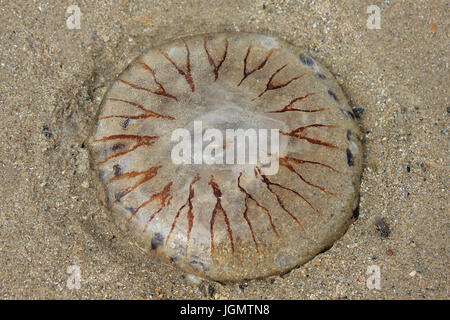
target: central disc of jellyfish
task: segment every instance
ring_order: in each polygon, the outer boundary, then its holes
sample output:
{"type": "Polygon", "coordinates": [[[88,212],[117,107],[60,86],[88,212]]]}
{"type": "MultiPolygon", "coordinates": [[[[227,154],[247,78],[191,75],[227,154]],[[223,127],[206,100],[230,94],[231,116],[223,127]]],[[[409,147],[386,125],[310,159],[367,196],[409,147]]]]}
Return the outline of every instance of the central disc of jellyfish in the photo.
{"type": "Polygon", "coordinates": [[[239,33],[225,33],[184,38],[150,50],[131,63],[111,86],[102,103],[97,126],[89,144],[93,163],[106,194],[108,205],[118,224],[130,230],[149,251],[173,262],[185,271],[219,281],[239,281],[284,273],[304,263],[332,245],[346,230],[358,205],[361,164],[361,150],[358,125],[345,97],[331,74],[315,61],[287,42],[263,35],[239,33]]]}

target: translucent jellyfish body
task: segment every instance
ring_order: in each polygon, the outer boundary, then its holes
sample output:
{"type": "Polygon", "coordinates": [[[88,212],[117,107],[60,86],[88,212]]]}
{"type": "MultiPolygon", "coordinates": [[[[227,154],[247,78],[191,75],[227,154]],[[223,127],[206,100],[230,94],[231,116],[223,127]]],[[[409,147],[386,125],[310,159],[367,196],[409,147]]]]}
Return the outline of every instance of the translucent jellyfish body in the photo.
{"type": "Polygon", "coordinates": [[[218,281],[239,281],[284,273],[304,263],[331,246],[346,230],[357,207],[361,167],[361,148],[358,125],[344,95],[330,73],[313,59],[283,40],[263,35],[239,33],[224,33],[198,36],[176,40],[148,51],[137,59],[113,82],[102,103],[97,125],[89,143],[93,163],[105,192],[108,206],[118,224],[127,229],[152,253],[172,262],[187,272],[218,281]],[[255,143],[258,147],[256,161],[251,161],[250,152],[255,150],[255,143]],[[237,141],[238,133],[244,133],[244,140],[237,141]]]}

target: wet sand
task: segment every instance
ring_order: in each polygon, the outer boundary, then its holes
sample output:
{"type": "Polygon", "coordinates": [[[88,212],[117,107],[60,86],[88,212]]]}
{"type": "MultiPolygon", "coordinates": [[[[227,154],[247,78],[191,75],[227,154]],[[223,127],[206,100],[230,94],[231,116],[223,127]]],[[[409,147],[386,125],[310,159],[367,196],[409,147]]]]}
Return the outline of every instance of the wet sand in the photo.
{"type": "Polygon", "coordinates": [[[67,4],[56,1],[19,2],[7,1],[0,2],[0,157],[0,299],[11,299],[272,299],[448,299],[448,252],[449,216],[447,185],[449,181],[448,98],[448,5],[443,1],[266,1],[142,1],[78,2],[81,12],[81,29],[67,29],[67,4]],[[237,284],[221,284],[208,281],[196,284],[174,267],[153,261],[124,233],[116,228],[100,201],[91,172],[85,142],[92,129],[100,102],[110,82],[140,53],[169,39],[208,32],[224,31],[258,32],[277,36],[303,48],[335,75],[354,108],[358,108],[365,152],[359,218],[331,249],[317,256],[305,265],[283,276],[237,284]],[[377,4],[381,10],[381,30],[367,29],[367,6],[377,4]],[[371,289],[366,286],[368,266],[380,267],[381,289],[371,289]],[[81,281],[79,290],[67,288],[68,268],[73,265],[80,266],[81,281]]]}

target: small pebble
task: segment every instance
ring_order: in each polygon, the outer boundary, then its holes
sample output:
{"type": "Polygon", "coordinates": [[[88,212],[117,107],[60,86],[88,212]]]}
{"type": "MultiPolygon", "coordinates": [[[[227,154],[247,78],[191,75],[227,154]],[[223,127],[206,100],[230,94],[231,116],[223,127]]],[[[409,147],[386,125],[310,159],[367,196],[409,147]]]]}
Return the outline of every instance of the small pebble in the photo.
{"type": "Polygon", "coordinates": [[[390,229],[388,225],[386,223],[383,218],[379,217],[378,216],[375,220],[375,225],[378,231],[380,232],[381,236],[381,237],[385,238],[389,237],[390,233],[390,229]]]}
{"type": "Polygon", "coordinates": [[[242,284],[240,284],[239,287],[243,292],[244,290],[244,289],[248,287],[248,284],[246,283],[242,284]]]}
{"type": "Polygon", "coordinates": [[[49,138],[52,137],[52,133],[50,131],[49,127],[46,125],[45,124],[42,128],[42,131],[45,137],[49,138]]]}
{"type": "Polygon", "coordinates": [[[219,295],[216,291],[214,286],[212,285],[208,285],[208,286],[207,290],[209,295],[211,298],[214,297],[217,299],[219,295]]]}
{"type": "Polygon", "coordinates": [[[361,118],[359,117],[364,113],[365,109],[363,108],[353,108],[353,110],[352,108],[353,112],[357,118],[361,118]]]}

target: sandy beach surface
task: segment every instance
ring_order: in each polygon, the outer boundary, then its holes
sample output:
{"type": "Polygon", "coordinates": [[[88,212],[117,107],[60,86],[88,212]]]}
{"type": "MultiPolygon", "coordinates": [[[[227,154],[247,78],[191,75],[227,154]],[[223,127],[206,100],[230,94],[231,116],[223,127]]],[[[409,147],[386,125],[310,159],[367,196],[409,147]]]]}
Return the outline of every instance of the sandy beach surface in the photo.
{"type": "Polygon", "coordinates": [[[275,0],[239,1],[74,1],[0,1],[0,295],[3,299],[448,299],[449,241],[449,141],[448,136],[450,107],[448,102],[449,4],[445,1],[374,1],[279,1],[275,0]],[[114,225],[107,210],[101,204],[92,176],[85,142],[96,121],[96,113],[107,87],[133,59],[146,50],[170,39],[202,33],[225,31],[259,32],[280,37],[300,47],[324,65],[333,73],[359,115],[364,147],[364,167],[362,179],[359,218],[333,247],[302,266],[283,276],[237,284],[222,284],[209,281],[198,283],[170,265],[153,261],[125,234],[114,225]],[[380,7],[381,29],[367,28],[367,9],[371,4],[380,7]],[[66,22],[71,14],[66,12],[69,4],[77,5],[81,12],[80,29],[69,29],[66,22]],[[380,289],[367,287],[368,267],[380,271],[380,289]],[[78,289],[70,285],[76,270],[80,271],[81,282],[78,289]]]}

